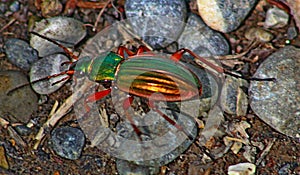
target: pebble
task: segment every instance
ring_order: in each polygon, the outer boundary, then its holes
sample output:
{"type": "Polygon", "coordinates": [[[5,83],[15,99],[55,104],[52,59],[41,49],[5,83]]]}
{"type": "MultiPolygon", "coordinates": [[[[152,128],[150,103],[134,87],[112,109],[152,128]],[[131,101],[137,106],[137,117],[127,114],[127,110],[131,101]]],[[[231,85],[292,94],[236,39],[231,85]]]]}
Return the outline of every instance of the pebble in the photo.
{"type": "MultiPolygon", "coordinates": [[[[287,163],[281,167],[279,169],[278,174],[281,175],[287,175],[291,174],[291,172],[295,171],[293,170],[300,166],[300,163],[298,162],[299,163],[295,162],[290,162],[288,163],[287,163]]],[[[295,173],[296,175],[296,172],[295,173]]]]}
{"type": "Polygon", "coordinates": [[[20,9],[20,2],[17,0],[16,0],[12,2],[9,7],[10,11],[15,12],[19,11],[20,9]]]}
{"type": "Polygon", "coordinates": [[[20,39],[15,38],[11,38],[6,41],[4,47],[7,58],[9,61],[18,67],[26,71],[29,71],[31,66],[34,62],[38,60],[38,52],[31,47],[28,43],[20,39]]]}
{"type": "Polygon", "coordinates": [[[188,16],[188,19],[186,25],[183,31],[178,40],[179,48],[187,48],[193,51],[197,54],[204,57],[208,57],[212,55],[224,55],[229,54],[230,50],[229,45],[227,41],[221,34],[217,32],[212,30],[208,27],[206,25],[199,16],[192,14],[188,16]]]}
{"type": "Polygon", "coordinates": [[[247,16],[251,10],[255,5],[257,1],[258,0],[242,0],[244,1],[236,0],[209,0],[211,1],[203,0],[197,0],[199,14],[207,25],[213,29],[221,32],[226,33],[230,32],[238,28],[247,16]]]}
{"type": "Polygon", "coordinates": [[[85,141],[85,137],[83,132],[79,129],[71,127],[66,126],[64,127],[59,127],[53,130],[51,134],[50,144],[55,153],[60,156],[67,159],[75,160],[79,158],[81,154],[85,141]]]}
{"type": "Polygon", "coordinates": [[[116,164],[117,169],[119,174],[122,175],[143,175],[158,174],[160,170],[159,167],[150,167],[138,165],[134,164],[131,162],[125,160],[117,159],[116,164]]]}
{"type": "Polygon", "coordinates": [[[264,23],[264,27],[267,28],[279,28],[283,27],[287,25],[289,21],[289,14],[285,12],[285,11],[275,7],[276,8],[272,8],[268,9],[268,10],[266,14],[266,18],[264,23]]]}
{"type": "Polygon", "coordinates": [[[254,164],[250,163],[240,163],[238,164],[229,166],[228,169],[228,175],[254,175],[256,171],[256,166],[254,164]]]}
{"type": "Polygon", "coordinates": [[[52,17],[54,16],[58,16],[61,12],[63,8],[63,6],[60,1],[55,0],[53,1],[42,1],[40,5],[41,7],[42,16],[46,18],[52,17]]]}
{"type": "Polygon", "coordinates": [[[251,41],[257,40],[263,42],[268,42],[272,40],[274,38],[273,34],[267,31],[262,28],[251,28],[248,30],[246,30],[245,35],[246,38],[251,41]]]}
{"type": "Polygon", "coordinates": [[[127,0],[125,4],[125,11],[127,18],[131,24],[132,28],[138,36],[142,37],[145,42],[149,44],[155,49],[157,49],[165,47],[177,40],[182,31],[184,27],[187,14],[187,6],[185,1],[179,0],[127,0]]]}
{"type": "Polygon", "coordinates": [[[221,104],[222,108],[226,113],[235,115],[240,116],[245,116],[247,112],[248,105],[248,101],[247,94],[243,91],[243,87],[245,88],[244,89],[248,87],[248,83],[244,80],[240,79],[237,79],[233,77],[228,76],[227,78],[226,76],[225,82],[224,82],[221,94],[221,104]]]}
{"type": "MultiPolygon", "coordinates": [[[[39,60],[32,65],[29,75],[30,79],[30,83],[31,82],[47,77],[47,76],[55,74],[68,70],[69,66],[68,64],[62,65],[61,66],[62,63],[70,61],[65,55],[61,54],[54,54],[45,57],[39,60]]],[[[59,89],[67,80],[62,81],[58,83],[55,83],[66,77],[68,76],[66,75],[63,75],[55,77],[52,78],[39,81],[32,83],[32,87],[36,93],[41,94],[49,94],[59,89]]]]}
{"type": "Polygon", "coordinates": [[[300,49],[290,46],[286,46],[269,56],[259,67],[253,77],[262,78],[276,78],[276,82],[270,81],[251,81],[249,89],[250,99],[250,105],[255,114],[265,122],[278,131],[290,137],[300,137],[300,119],[299,121],[300,113],[300,75],[300,58],[300,49]]]}
{"type": "Polygon", "coordinates": [[[7,170],[8,168],[9,170],[9,165],[7,160],[5,150],[3,146],[0,146],[0,167],[7,170]]]}
{"type": "Polygon", "coordinates": [[[38,105],[37,104],[38,99],[37,96],[32,89],[28,86],[22,87],[14,91],[7,95],[7,91],[8,91],[14,88],[19,85],[21,85],[28,82],[26,76],[22,73],[18,71],[1,71],[0,74],[0,102],[1,100],[0,107],[0,116],[12,116],[12,118],[10,118],[10,122],[20,122],[27,123],[30,119],[30,115],[37,110],[38,105]]]}
{"type": "Polygon", "coordinates": [[[32,129],[24,125],[18,125],[13,128],[22,136],[28,136],[32,131],[32,129]]]}
{"type": "MultiPolygon", "coordinates": [[[[86,33],[86,29],[83,23],[73,18],[65,17],[54,17],[52,18],[48,18],[36,23],[33,30],[34,31],[48,38],[53,39],[60,42],[66,47],[72,47],[82,40],[85,37],[86,33]]],[[[60,47],[40,37],[33,34],[32,33],[30,41],[30,45],[37,50],[40,57],[42,57],[56,53],[63,52],[64,52],[60,47]]]]}
{"type": "Polygon", "coordinates": [[[287,33],[287,39],[292,40],[296,38],[298,34],[297,32],[297,28],[294,26],[292,26],[288,28],[287,33]]]}

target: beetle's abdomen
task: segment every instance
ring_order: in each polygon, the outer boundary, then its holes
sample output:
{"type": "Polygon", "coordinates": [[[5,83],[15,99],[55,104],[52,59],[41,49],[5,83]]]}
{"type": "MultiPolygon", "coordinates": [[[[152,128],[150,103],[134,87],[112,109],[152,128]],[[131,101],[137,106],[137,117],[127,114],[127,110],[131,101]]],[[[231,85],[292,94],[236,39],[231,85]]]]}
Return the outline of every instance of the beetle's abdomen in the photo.
{"type": "Polygon", "coordinates": [[[196,96],[201,94],[201,84],[198,78],[186,68],[182,65],[171,60],[162,58],[157,58],[142,56],[144,57],[136,57],[128,60],[121,64],[119,71],[117,72],[116,83],[117,87],[121,90],[137,96],[148,98],[158,101],[164,100],[169,101],[179,101],[188,100],[196,96]]]}

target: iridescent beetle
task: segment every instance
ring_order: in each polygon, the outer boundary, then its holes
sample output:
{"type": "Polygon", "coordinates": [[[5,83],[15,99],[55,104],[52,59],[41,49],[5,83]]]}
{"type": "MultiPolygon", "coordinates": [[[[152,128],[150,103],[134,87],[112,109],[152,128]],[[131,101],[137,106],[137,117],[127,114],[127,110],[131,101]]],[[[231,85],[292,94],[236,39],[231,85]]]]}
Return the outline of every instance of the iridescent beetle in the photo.
{"type": "MultiPolygon", "coordinates": [[[[192,99],[197,96],[200,96],[202,92],[202,84],[198,77],[186,66],[180,62],[181,59],[185,53],[189,54],[195,59],[197,59],[217,72],[221,74],[225,73],[230,74],[231,73],[199,56],[190,50],[184,48],[173,53],[169,59],[162,58],[154,53],[149,53],[150,50],[144,46],[140,46],[136,53],[133,52],[122,46],[119,47],[117,53],[111,52],[104,56],[102,55],[95,58],[86,57],[79,59],[70,52],[63,46],[57,42],[35,32],[31,33],[36,35],[57,45],[64,49],[67,54],[76,61],[69,62],[71,65],[69,70],[56,74],[31,82],[32,83],[46,79],[48,79],[62,75],[69,75],[60,81],[68,79],[76,72],[88,77],[92,81],[102,84],[106,89],[95,93],[88,96],[85,101],[85,108],[88,114],[90,107],[86,104],[102,99],[111,93],[113,85],[120,90],[129,93],[131,96],[126,99],[123,103],[123,107],[125,111],[131,106],[133,100],[133,96],[136,96],[149,99],[149,107],[156,112],[179,130],[184,132],[183,128],[157,108],[154,104],[154,102],[164,100],[168,102],[178,102],[192,99]]],[[[127,118],[137,134],[140,136],[141,132],[134,123],[132,118],[126,113],[127,118]]],[[[266,81],[271,81],[275,80],[271,78],[262,80],[266,81]]],[[[259,79],[253,78],[253,80],[261,80],[259,79]]]]}

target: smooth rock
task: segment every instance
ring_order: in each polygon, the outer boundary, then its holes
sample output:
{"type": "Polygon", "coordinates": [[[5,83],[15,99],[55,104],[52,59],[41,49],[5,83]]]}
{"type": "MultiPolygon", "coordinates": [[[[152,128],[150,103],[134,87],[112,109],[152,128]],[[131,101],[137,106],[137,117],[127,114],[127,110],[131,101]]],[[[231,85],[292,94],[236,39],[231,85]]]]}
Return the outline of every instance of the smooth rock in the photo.
{"type": "Polygon", "coordinates": [[[238,28],[245,19],[251,10],[255,5],[257,1],[258,0],[242,0],[244,1],[238,0],[197,0],[198,7],[199,13],[202,18],[207,25],[215,30],[225,33],[230,32],[238,28]]]}
{"type": "MultiPolygon", "coordinates": [[[[86,33],[86,29],[83,23],[73,18],[65,17],[55,17],[51,18],[48,18],[36,23],[34,27],[33,31],[39,33],[39,34],[56,41],[60,43],[66,47],[72,47],[82,40],[85,37],[86,33]]],[[[32,33],[30,41],[30,45],[37,50],[40,57],[42,57],[56,53],[60,53],[64,52],[63,49],[56,45],[40,37],[33,34],[32,33]]]]}
{"type": "Polygon", "coordinates": [[[229,45],[226,39],[219,33],[210,29],[202,20],[199,16],[192,14],[188,16],[188,18],[187,22],[183,31],[178,40],[179,48],[185,48],[189,49],[193,51],[197,54],[203,57],[208,57],[214,55],[224,55],[229,54],[230,50],[229,45]]]}
{"type": "Polygon", "coordinates": [[[247,94],[242,90],[248,87],[248,83],[244,80],[231,77],[228,76],[225,81],[223,85],[221,96],[221,103],[222,109],[226,112],[230,114],[241,116],[245,116],[247,112],[248,105],[248,101],[247,94]]]}
{"type": "Polygon", "coordinates": [[[64,63],[70,61],[65,55],[61,54],[54,54],[45,57],[39,60],[32,65],[29,75],[30,79],[30,82],[32,82],[32,89],[39,94],[49,94],[59,89],[67,80],[67,79],[60,82],[59,81],[68,76],[66,75],[62,75],[48,79],[47,76],[53,75],[64,71],[69,70],[68,69],[70,65],[69,64],[61,65],[64,63]],[[41,81],[36,81],[39,80],[41,81]]]}
{"type": "Polygon", "coordinates": [[[267,31],[262,28],[251,28],[248,30],[246,30],[245,35],[246,38],[251,41],[257,40],[263,42],[268,42],[272,40],[274,38],[273,34],[267,31]]]}
{"type": "Polygon", "coordinates": [[[182,31],[184,27],[187,14],[187,6],[185,1],[179,0],[127,0],[125,4],[125,11],[127,18],[130,22],[132,27],[136,34],[140,37],[147,43],[151,45],[154,49],[158,49],[164,47],[177,40],[182,31]]]}
{"type": "Polygon", "coordinates": [[[11,92],[11,93],[7,94],[8,91],[14,88],[19,85],[22,85],[28,83],[27,78],[23,73],[16,71],[1,71],[0,74],[0,116],[11,116],[10,121],[13,122],[20,122],[27,123],[30,119],[30,115],[37,110],[38,105],[37,104],[38,99],[36,95],[29,85],[27,86],[22,87],[11,92]]]}
{"type": "Polygon", "coordinates": [[[256,171],[256,166],[254,164],[250,163],[240,163],[238,164],[229,166],[228,169],[228,175],[254,175],[256,171]]]}
{"type": "Polygon", "coordinates": [[[300,58],[300,49],[290,46],[286,46],[269,56],[259,67],[253,77],[262,78],[276,78],[276,82],[270,81],[251,81],[249,90],[250,100],[250,105],[252,109],[257,115],[260,118],[276,130],[291,137],[300,137],[300,100],[300,58]]]}
{"type": "Polygon", "coordinates": [[[78,159],[80,157],[85,141],[85,137],[83,132],[79,129],[71,127],[65,126],[67,127],[61,127],[54,129],[51,135],[50,145],[55,152],[55,153],[64,158],[74,160],[78,159]]]}
{"type": "Polygon", "coordinates": [[[27,71],[29,71],[31,66],[34,62],[38,60],[38,52],[34,49],[26,42],[20,39],[15,38],[11,38],[6,41],[4,47],[7,58],[9,61],[18,67],[27,71]]]}
{"type": "Polygon", "coordinates": [[[268,9],[267,13],[266,14],[266,18],[264,23],[264,27],[267,28],[279,28],[283,27],[287,25],[289,21],[289,13],[288,15],[285,11],[275,7],[275,8],[268,9]]]}

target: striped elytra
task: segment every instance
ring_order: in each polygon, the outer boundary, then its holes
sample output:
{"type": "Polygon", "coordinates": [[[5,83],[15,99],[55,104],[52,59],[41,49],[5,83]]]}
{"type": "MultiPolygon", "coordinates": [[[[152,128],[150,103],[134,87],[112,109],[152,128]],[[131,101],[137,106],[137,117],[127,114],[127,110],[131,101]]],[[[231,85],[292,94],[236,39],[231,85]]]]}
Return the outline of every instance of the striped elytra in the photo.
{"type": "Polygon", "coordinates": [[[163,58],[151,56],[135,56],[132,58],[127,60],[122,63],[117,71],[114,84],[121,90],[130,93],[130,94],[146,98],[151,98],[151,100],[159,101],[164,100],[172,102],[176,101],[180,101],[189,100],[196,96],[200,96],[202,91],[201,83],[197,77],[182,64],[180,62],[176,62],[170,59],[163,58]]]}

